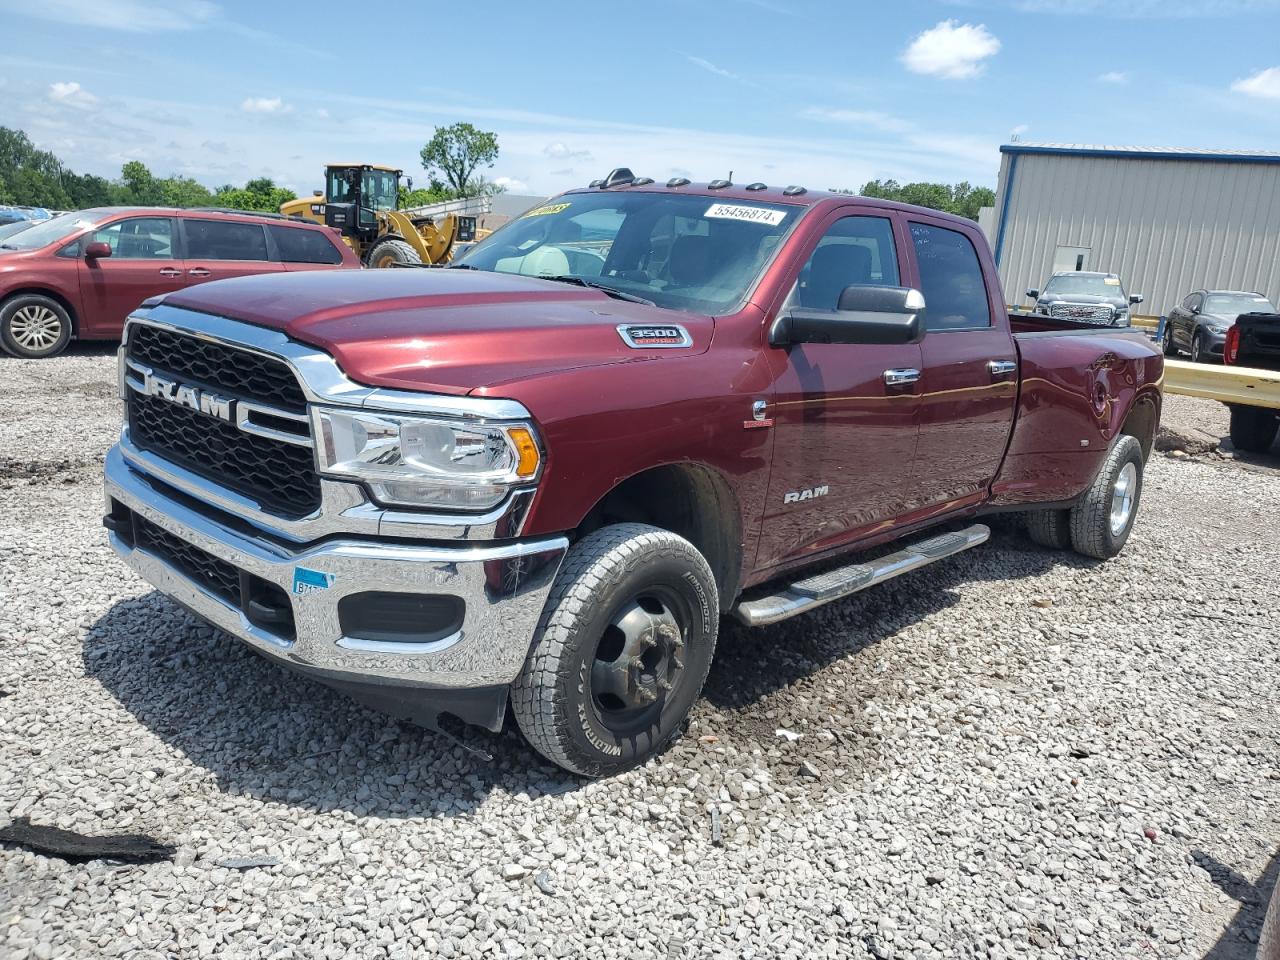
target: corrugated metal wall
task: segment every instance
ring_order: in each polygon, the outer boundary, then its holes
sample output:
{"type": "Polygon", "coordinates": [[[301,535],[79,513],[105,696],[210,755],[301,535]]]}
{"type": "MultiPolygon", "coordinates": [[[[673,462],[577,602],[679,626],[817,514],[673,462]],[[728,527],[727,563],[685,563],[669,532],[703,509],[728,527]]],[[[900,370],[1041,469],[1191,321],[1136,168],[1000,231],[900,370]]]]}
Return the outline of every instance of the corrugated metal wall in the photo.
{"type": "Polygon", "coordinates": [[[1014,303],[1023,303],[1027,287],[1042,287],[1052,270],[1055,250],[1059,245],[1091,248],[1087,269],[1118,272],[1128,292],[1145,294],[1146,301],[1133,312],[1155,316],[1166,313],[1188,293],[1199,288],[1256,290],[1280,303],[1280,165],[1274,164],[1003,153],[995,211],[1003,210],[1011,162],[1017,162],[1004,225],[999,268],[1006,295],[1014,303]]]}

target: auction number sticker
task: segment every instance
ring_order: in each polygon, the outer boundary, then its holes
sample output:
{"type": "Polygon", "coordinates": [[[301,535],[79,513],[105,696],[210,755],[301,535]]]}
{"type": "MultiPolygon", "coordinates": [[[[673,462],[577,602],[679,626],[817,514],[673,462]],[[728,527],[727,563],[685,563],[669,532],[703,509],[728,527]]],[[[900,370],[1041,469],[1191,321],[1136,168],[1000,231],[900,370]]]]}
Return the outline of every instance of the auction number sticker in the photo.
{"type": "Polygon", "coordinates": [[[564,202],[560,203],[546,205],[534,209],[524,214],[522,218],[526,218],[540,216],[558,214],[571,206],[570,202],[564,202]]]}
{"type": "Polygon", "coordinates": [[[787,212],[778,210],[752,206],[721,203],[715,203],[708,208],[704,215],[709,218],[727,219],[778,226],[784,219],[787,212]]]}
{"type": "Polygon", "coordinates": [[[1120,286],[1120,280],[1116,278],[1107,277],[1103,279],[1104,284],[1112,286],[1120,286]]]}

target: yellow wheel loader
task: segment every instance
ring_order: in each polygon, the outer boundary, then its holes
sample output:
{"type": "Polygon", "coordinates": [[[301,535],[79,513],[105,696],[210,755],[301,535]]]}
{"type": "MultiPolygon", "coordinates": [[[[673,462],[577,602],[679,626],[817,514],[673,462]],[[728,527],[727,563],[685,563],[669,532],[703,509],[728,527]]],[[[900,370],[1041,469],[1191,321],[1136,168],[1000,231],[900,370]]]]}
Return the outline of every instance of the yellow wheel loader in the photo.
{"type": "Polygon", "coordinates": [[[372,164],[329,164],[326,168],[326,189],[308,198],[300,198],[281,204],[281,214],[300,217],[337,229],[365,265],[371,267],[443,263],[448,260],[455,243],[475,240],[476,217],[448,214],[439,219],[398,208],[401,169],[372,164]]]}

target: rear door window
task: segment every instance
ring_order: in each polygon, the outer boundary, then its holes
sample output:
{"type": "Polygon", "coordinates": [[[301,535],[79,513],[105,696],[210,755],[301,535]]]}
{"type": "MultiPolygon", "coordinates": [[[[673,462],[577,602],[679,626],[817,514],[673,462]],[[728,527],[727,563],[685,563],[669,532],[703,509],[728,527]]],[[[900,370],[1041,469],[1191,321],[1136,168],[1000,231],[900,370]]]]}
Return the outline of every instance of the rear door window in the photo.
{"type": "Polygon", "coordinates": [[[184,219],[186,238],[186,259],[257,261],[269,261],[265,228],[259,224],[199,219],[184,219]]]}
{"type": "Polygon", "coordinates": [[[917,261],[921,289],[925,302],[925,327],[929,331],[966,330],[989,328],[992,323],[991,310],[980,262],[972,241],[961,232],[934,225],[912,222],[910,230],[917,261]]]}
{"type": "Polygon", "coordinates": [[[320,230],[286,226],[272,225],[269,229],[280,259],[287,263],[328,264],[336,265],[342,263],[342,255],[335,243],[320,230]]]}

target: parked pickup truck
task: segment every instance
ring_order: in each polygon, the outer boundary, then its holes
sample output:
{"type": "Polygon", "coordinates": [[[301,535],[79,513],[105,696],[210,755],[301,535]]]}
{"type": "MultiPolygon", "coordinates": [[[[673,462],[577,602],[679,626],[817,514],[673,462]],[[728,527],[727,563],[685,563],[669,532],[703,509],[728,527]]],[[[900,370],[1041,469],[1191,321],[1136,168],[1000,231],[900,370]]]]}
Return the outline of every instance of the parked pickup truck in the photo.
{"type": "MultiPolygon", "coordinates": [[[[1240,314],[1226,332],[1223,354],[1224,364],[1264,370],[1280,371],[1280,314],[1268,313],[1240,314]]],[[[1280,410],[1269,407],[1228,403],[1230,411],[1230,434],[1233,446],[1241,450],[1260,453],[1268,452],[1273,445],[1280,427],[1280,410]]]]}
{"type": "Polygon", "coordinates": [[[1028,289],[1025,294],[1035,302],[1034,312],[1051,317],[1106,327],[1126,327],[1131,325],[1129,307],[1143,302],[1143,295],[1130,295],[1126,293],[1120,279],[1116,274],[1084,271],[1055,272],[1042,290],[1028,289]]]}
{"type": "Polygon", "coordinates": [[[127,423],[105,464],[110,543],[140,575],[193,612],[263,653],[400,717],[436,727],[447,716],[498,731],[509,705],[524,735],[543,756],[579,774],[603,776],[643,762],[676,736],[706,679],[723,613],[752,626],[772,624],[984,542],[990,531],[974,518],[1000,511],[1026,512],[1033,540],[1106,560],[1130,537],[1161,404],[1162,354],[1141,336],[1009,314],[986,241],[973,222],[894,202],[762,185],[655,183],[623,171],[535,208],[477,244],[449,268],[248,277],[190,288],[147,303],[130,318],[119,360],[127,423]],[[896,552],[865,550],[899,540],[896,552]]]}

